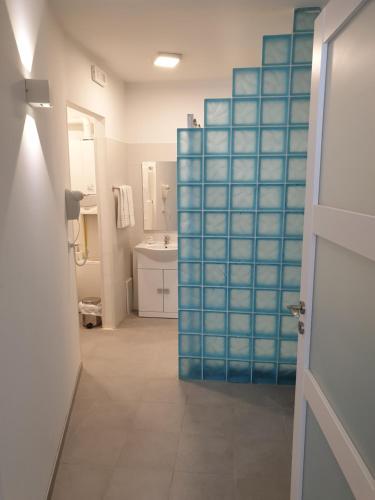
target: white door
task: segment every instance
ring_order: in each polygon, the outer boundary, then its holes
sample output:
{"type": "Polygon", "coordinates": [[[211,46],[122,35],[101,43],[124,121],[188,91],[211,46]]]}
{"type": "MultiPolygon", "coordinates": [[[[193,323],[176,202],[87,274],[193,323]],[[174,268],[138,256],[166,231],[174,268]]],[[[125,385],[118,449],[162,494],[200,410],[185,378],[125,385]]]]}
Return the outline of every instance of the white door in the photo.
{"type": "Polygon", "coordinates": [[[375,220],[375,0],[331,0],[316,21],[314,47],[307,174],[307,181],[301,298],[306,308],[301,312],[301,332],[299,336],[291,500],[369,500],[375,498],[375,220]]]}
{"type": "Polygon", "coordinates": [[[143,312],[163,312],[163,271],[159,269],[138,269],[138,291],[139,289],[138,299],[139,315],[143,312]]]}
{"type": "Polygon", "coordinates": [[[166,269],[163,271],[164,275],[164,313],[171,313],[177,317],[178,303],[177,280],[178,282],[177,274],[177,270],[168,270],[166,269]]]}

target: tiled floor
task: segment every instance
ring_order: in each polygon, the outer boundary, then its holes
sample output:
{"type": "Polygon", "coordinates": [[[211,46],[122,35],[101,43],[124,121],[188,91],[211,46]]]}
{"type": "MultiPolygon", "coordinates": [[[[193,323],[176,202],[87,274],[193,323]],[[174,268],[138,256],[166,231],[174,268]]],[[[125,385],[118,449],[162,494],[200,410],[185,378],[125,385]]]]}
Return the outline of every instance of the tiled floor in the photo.
{"type": "Polygon", "coordinates": [[[54,488],[53,500],[288,500],[291,453],[292,405],[293,393],[292,388],[206,382],[182,382],[177,379],[177,345],[176,320],[130,318],[124,324],[122,328],[111,333],[94,330],[82,331],[83,370],[54,488]]]}

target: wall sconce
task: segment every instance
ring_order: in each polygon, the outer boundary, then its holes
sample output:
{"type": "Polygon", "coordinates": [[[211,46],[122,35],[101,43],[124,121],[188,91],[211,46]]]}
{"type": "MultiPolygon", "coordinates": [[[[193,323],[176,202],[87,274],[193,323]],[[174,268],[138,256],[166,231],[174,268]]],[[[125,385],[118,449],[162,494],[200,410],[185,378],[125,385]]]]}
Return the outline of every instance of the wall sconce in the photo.
{"type": "Polygon", "coordinates": [[[52,108],[52,105],[50,101],[49,84],[48,80],[25,79],[25,86],[26,102],[32,106],[38,108],[52,108]]]}

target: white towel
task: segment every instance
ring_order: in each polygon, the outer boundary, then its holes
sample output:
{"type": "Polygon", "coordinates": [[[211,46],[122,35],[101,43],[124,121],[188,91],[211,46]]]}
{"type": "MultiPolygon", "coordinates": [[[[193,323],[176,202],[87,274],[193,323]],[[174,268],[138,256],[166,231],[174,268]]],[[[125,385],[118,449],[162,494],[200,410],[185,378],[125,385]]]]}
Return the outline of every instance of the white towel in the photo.
{"type": "Polygon", "coordinates": [[[119,187],[118,192],[117,215],[117,228],[126,228],[129,224],[128,208],[126,187],[127,186],[123,185],[119,187]]]}
{"type": "Polygon", "coordinates": [[[127,213],[129,220],[130,226],[133,227],[135,226],[134,204],[133,201],[132,186],[126,185],[127,204],[128,208],[128,213],[127,213]]]}
{"type": "Polygon", "coordinates": [[[129,226],[133,227],[135,225],[134,208],[132,192],[131,186],[125,185],[121,185],[118,192],[117,219],[117,229],[125,228],[129,226]]]}

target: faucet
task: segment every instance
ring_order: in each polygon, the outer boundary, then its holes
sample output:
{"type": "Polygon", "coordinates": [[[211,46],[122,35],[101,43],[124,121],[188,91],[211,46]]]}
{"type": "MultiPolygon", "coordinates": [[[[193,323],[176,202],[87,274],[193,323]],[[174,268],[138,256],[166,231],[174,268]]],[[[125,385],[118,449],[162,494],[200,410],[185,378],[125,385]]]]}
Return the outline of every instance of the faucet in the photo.
{"type": "Polygon", "coordinates": [[[170,242],[170,235],[164,235],[164,243],[166,249],[167,247],[167,246],[170,242]]]}

